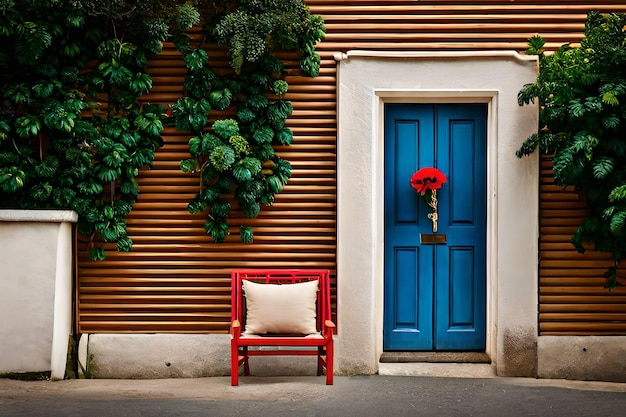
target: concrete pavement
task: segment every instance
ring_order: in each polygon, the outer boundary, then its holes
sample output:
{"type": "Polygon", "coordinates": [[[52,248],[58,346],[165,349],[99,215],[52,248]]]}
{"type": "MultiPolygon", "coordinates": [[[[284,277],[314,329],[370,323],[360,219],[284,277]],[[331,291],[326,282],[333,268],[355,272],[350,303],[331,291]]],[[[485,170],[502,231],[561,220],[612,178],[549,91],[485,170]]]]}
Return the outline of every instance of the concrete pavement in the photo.
{"type": "Polygon", "coordinates": [[[374,376],[335,377],[335,386],[325,386],[323,377],[241,377],[240,386],[231,388],[229,377],[148,380],[108,380],[20,381],[0,379],[0,417],[41,416],[51,417],[200,416],[383,416],[387,417],[404,416],[544,416],[548,417],[583,416],[595,417],[622,416],[626,414],[626,384],[517,378],[455,378],[372,375],[374,376]]]}

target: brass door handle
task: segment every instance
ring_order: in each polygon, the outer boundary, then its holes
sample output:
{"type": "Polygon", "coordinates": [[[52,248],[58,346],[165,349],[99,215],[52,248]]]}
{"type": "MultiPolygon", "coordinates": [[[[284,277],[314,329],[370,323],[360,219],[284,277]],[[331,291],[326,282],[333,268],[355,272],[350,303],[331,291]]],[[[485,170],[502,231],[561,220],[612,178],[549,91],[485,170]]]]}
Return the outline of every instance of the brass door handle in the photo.
{"type": "Polygon", "coordinates": [[[432,232],[437,234],[438,226],[437,228],[438,216],[438,207],[437,192],[436,190],[432,190],[430,201],[427,202],[428,206],[432,209],[432,213],[428,213],[427,217],[432,221],[432,232]]]}

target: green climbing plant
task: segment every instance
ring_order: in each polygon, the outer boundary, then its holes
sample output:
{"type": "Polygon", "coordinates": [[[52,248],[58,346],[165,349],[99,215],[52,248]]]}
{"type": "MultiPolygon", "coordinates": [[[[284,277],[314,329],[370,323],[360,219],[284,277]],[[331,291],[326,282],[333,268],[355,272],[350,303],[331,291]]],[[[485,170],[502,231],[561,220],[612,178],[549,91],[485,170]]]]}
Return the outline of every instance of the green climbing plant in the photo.
{"type": "Polygon", "coordinates": [[[570,240],[581,254],[588,248],[613,254],[614,265],[605,272],[606,287],[610,289],[617,285],[617,266],[626,255],[626,117],[626,35],[625,31],[626,15],[605,15],[591,11],[586,21],[585,36],[579,47],[564,45],[552,55],[543,54],[544,39],[538,37],[530,38],[528,53],[540,55],[540,70],[536,82],[524,86],[518,95],[519,105],[525,105],[538,99],[541,110],[539,132],[528,138],[517,152],[518,157],[531,154],[537,150],[553,155],[553,167],[556,184],[564,187],[573,186],[586,198],[589,212],[570,240]]]}
{"type": "Polygon", "coordinates": [[[0,206],[12,208],[66,208],[75,210],[79,215],[78,231],[91,238],[90,257],[103,260],[105,253],[102,243],[113,242],[119,251],[129,251],[133,244],[127,234],[125,221],[139,192],[137,177],[141,168],[151,165],[156,150],[161,144],[162,114],[165,110],[159,106],[142,105],[138,98],[152,89],[152,79],[146,71],[148,59],[160,51],[164,40],[173,32],[181,32],[199,23],[199,15],[196,9],[185,2],[150,0],[26,0],[22,1],[0,0],[0,206]]]}
{"type": "MultiPolygon", "coordinates": [[[[190,37],[184,34],[174,37],[175,46],[182,53],[188,71],[184,83],[186,94],[172,106],[172,120],[178,130],[193,132],[189,142],[190,158],[183,160],[180,165],[182,172],[198,174],[199,180],[198,194],[187,206],[191,213],[207,211],[207,220],[203,226],[214,242],[223,242],[229,234],[228,218],[231,211],[230,198],[232,194],[247,218],[257,217],[263,205],[271,205],[291,176],[291,164],[275,154],[274,145],[291,145],[294,133],[284,124],[293,111],[291,101],[284,99],[289,87],[285,79],[285,64],[277,57],[276,52],[289,51],[298,53],[300,70],[311,77],[319,74],[320,58],[314,46],[326,35],[322,17],[312,16],[301,0],[232,0],[202,7],[204,26],[202,41],[193,45],[190,37]],[[207,42],[227,46],[232,72],[218,75],[203,47],[207,42]],[[233,108],[234,116],[209,122],[209,112],[226,110],[233,108]]],[[[253,231],[249,226],[241,225],[239,231],[241,242],[248,243],[253,240],[253,231]]]]}

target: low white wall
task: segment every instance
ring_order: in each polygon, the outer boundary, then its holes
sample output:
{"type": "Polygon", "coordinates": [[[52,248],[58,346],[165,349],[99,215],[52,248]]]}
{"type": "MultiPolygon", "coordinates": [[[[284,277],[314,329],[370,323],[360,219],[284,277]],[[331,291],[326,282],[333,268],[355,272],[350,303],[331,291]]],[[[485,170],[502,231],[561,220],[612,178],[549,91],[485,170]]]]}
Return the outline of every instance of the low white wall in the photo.
{"type": "Polygon", "coordinates": [[[0,210],[0,298],[0,315],[3,319],[0,323],[0,372],[34,372],[51,371],[52,379],[64,379],[72,316],[72,249],[73,245],[72,224],[77,221],[77,215],[74,211],[60,210],[0,210]]]}

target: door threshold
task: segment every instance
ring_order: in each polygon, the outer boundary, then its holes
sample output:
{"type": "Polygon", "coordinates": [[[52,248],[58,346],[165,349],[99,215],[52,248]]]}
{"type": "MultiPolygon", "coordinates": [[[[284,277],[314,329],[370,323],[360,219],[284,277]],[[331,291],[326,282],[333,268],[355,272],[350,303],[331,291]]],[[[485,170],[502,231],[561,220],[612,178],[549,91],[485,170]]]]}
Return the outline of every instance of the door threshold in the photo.
{"type": "Polygon", "coordinates": [[[491,363],[491,360],[487,354],[483,352],[385,352],[381,355],[380,362],[383,363],[491,363]]]}
{"type": "Polygon", "coordinates": [[[481,363],[423,363],[379,363],[378,375],[395,376],[439,377],[470,378],[492,378],[496,377],[495,367],[493,364],[481,363]]]}

